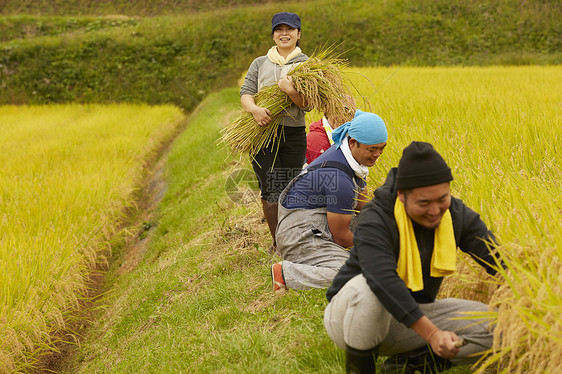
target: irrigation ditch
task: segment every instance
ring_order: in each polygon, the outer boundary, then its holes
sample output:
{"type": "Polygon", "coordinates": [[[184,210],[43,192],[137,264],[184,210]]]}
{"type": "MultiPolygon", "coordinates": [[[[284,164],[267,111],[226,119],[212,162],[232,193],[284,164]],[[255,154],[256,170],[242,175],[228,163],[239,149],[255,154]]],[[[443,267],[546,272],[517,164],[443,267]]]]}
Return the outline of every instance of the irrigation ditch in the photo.
{"type": "Polygon", "coordinates": [[[54,343],[52,350],[44,353],[39,357],[37,368],[33,373],[40,374],[68,372],[70,359],[74,353],[76,346],[87,331],[93,320],[98,317],[97,311],[104,308],[111,299],[111,291],[112,281],[118,276],[134,270],[140,262],[150,243],[151,233],[155,226],[154,220],[157,208],[167,189],[167,184],[164,176],[167,155],[174,141],[188,125],[190,116],[186,116],[180,123],[174,132],[155,150],[150,158],[145,161],[146,169],[142,180],[134,194],[134,205],[124,209],[120,221],[116,223],[118,227],[117,234],[109,240],[109,249],[100,254],[100,259],[91,272],[87,284],[87,292],[82,296],[75,318],[71,321],[66,321],[66,329],[57,333],[52,339],[54,343]]]}

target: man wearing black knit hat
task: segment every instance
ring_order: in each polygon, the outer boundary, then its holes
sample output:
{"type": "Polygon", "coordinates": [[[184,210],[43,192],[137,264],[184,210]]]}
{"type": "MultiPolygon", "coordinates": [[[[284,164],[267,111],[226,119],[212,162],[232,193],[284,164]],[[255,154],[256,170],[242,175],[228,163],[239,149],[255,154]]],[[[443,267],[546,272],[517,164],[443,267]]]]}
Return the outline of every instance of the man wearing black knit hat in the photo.
{"type": "Polygon", "coordinates": [[[444,277],[456,271],[456,247],[468,253],[491,274],[495,273],[493,266],[496,261],[490,249],[497,245],[494,237],[476,213],[450,194],[451,171],[444,159],[428,142],[413,142],[404,149],[398,168],[391,168],[384,185],[375,190],[375,198],[363,208],[354,236],[354,243],[349,259],[338,273],[327,293],[329,303],[325,311],[324,323],[329,336],[340,347],[346,351],[346,373],[375,373],[374,361],[377,355],[390,356],[383,365],[383,373],[414,373],[417,369],[423,373],[435,373],[455,365],[474,363],[492,344],[492,333],[485,318],[477,318],[477,314],[488,310],[487,305],[469,300],[453,299],[435,300],[444,277]]]}

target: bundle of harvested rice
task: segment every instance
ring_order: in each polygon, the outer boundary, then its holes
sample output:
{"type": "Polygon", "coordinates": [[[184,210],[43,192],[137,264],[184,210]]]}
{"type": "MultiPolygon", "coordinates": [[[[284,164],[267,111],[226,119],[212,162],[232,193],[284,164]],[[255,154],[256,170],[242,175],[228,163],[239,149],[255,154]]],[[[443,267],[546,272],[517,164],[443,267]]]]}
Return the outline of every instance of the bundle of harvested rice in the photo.
{"type": "MultiPolygon", "coordinates": [[[[296,65],[287,74],[292,77],[296,89],[303,97],[308,109],[314,109],[331,118],[341,118],[347,121],[351,120],[356,109],[351,107],[349,89],[345,82],[342,72],[348,66],[348,62],[334,55],[334,47],[328,47],[314,54],[304,62],[296,65]]],[[[292,105],[291,99],[276,84],[263,88],[255,97],[256,105],[270,109],[272,121],[268,125],[263,127],[258,125],[251,114],[242,110],[239,116],[222,130],[221,142],[229,145],[232,152],[249,153],[252,158],[260,149],[270,147],[273,151],[280,141],[277,131],[286,109],[292,105]]]]}

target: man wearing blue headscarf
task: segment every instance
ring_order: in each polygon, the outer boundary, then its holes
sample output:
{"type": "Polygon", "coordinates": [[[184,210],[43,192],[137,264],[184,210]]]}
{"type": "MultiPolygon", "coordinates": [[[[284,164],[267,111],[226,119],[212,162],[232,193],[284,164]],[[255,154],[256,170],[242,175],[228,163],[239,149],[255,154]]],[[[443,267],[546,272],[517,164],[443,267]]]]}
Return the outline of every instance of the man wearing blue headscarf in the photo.
{"type": "Polygon", "coordinates": [[[349,256],[348,248],[353,245],[353,236],[350,226],[353,216],[369,199],[366,195],[366,179],[369,171],[369,167],[373,166],[384,150],[388,137],[385,123],[378,115],[357,110],[353,119],[334,130],[332,134],[334,144],[291,181],[280,196],[278,223],[276,232],[277,252],[284,260],[271,266],[271,272],[274,292],[294,289],[327,288],[349,256]]]}

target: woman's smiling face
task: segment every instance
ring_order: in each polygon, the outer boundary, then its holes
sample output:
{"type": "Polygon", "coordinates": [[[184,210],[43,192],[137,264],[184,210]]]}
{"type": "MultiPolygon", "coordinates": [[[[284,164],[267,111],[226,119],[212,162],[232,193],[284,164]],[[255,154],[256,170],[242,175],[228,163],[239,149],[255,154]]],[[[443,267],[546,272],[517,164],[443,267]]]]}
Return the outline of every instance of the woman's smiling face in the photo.
{"type": "Polygon", "coordinates": [[[273,32],[273,39],[278,48],[292,50],[296,47],[297,41],[300,39],[301,33],[299,30],[285,24],[281,24],[276,27],[273,32]]]}

